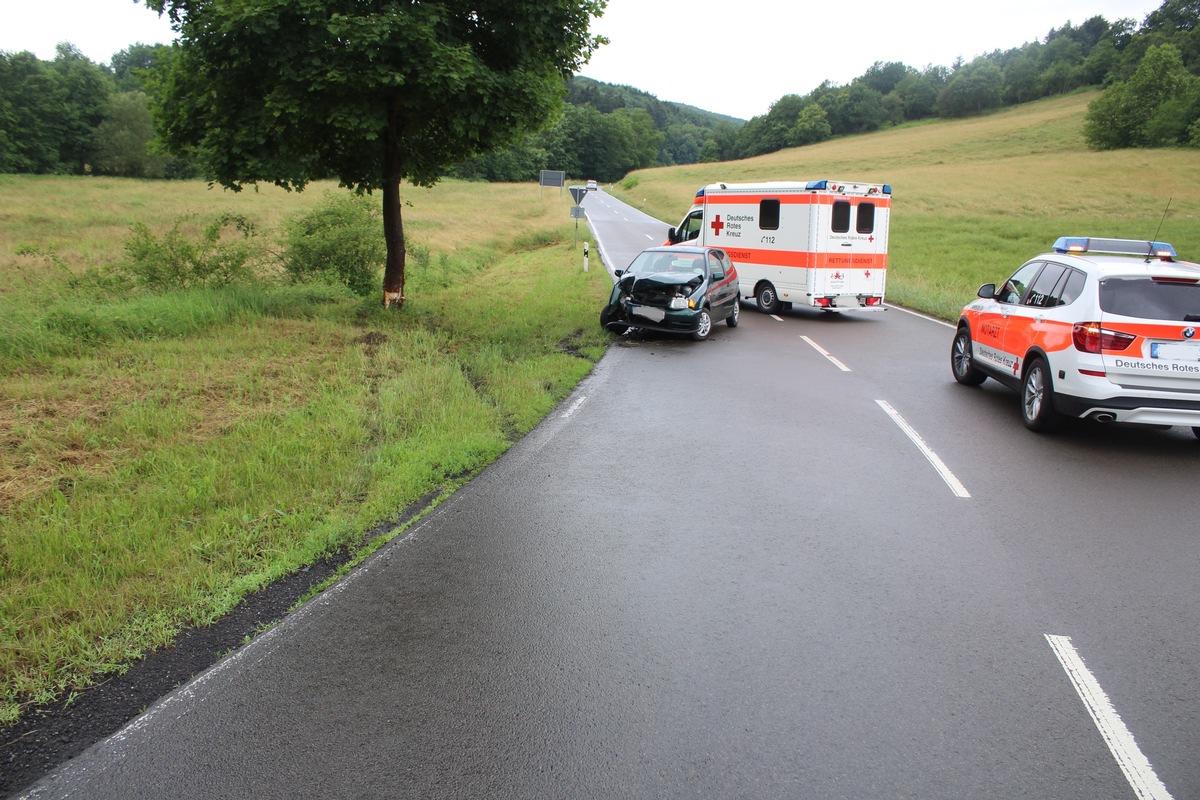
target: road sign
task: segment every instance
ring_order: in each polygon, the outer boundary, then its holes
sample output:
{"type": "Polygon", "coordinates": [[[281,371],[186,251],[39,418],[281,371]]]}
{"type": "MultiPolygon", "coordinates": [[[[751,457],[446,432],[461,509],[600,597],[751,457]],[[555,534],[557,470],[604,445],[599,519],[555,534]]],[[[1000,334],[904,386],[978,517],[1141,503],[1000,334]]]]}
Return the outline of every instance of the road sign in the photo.
{"type": "Polygon", "coordinates": [[[586,218],[586,210],[579,206],[570,208],[571,218],[579,219],[582,218],[586,218]]]}
{"type": "Polygon", "coordinates": [[[586,187],[580,186],[570,186],[569,190],[576,204],[578,206],[587,195],[587,191],[586,187]]]}

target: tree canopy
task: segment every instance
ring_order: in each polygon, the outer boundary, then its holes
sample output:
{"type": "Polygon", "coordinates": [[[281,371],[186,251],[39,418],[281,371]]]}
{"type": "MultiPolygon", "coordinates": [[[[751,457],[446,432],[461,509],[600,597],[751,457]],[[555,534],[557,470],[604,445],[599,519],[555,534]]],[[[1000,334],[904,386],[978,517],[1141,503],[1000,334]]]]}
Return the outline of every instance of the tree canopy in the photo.
{"type": "Polygon", "coordinates": [[[262,181],[300,190],[311,180],[332,176],[362,192],[382,191],[387,257],[384,281],[385,303],[403,303],[405,249],[398,188],[402,179],[424,186],[436,182],[447,166],[509,143],[545,124],[561,103],[565,79],[578,70],[603,39],[589,34],[590,19],[601,14],[607,0],[381,0],[370,4],[349,0],[147,0],[147,6],[169,15],[181,37],[164,70],[156,72],[155,105],[160,134],[171,149],[196,153],[212,179],[233,190],[262,181]]]}

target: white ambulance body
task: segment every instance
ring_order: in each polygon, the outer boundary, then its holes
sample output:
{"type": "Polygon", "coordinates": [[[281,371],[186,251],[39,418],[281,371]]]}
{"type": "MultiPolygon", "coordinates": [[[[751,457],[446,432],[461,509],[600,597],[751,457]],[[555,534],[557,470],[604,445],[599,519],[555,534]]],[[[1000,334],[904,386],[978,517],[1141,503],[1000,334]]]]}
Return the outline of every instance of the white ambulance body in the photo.
{"type": "Polygon", "coordinates": [[[887,185],[822,180],[805,182],[770,182],[754,184],[709,184],[698,191],[692,208],[677,228],[669,229],[669,243],[718,246],[726,251],[738,270],[740,297],[756,300],[761,310],[771,314],[794,304],[835,312],[881,309],[886,283],[891,186],[887,185]]]}

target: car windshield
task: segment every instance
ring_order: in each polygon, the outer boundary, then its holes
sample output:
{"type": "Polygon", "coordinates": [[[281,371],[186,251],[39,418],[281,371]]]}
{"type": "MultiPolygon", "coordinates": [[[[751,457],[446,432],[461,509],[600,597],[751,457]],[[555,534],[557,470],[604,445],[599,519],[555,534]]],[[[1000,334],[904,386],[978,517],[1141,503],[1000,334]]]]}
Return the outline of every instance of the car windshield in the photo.
{"type": "Polygon", "coordinates": [[[630,266],[626,273],[637,275],[645,275],[665,273],[693,276],[703,276],[703,254],[697,253],[678,253],[659,251],[642,252],[630,266]]]}
{"type": "Polygon", "coordinates": [[[1137,277],[1139,278],[1110,278],[1100,283],[1099,294],[1100,307],[1104,312],[1133,318],[1185,321],[1200,321],[1200,284],[1186,279],[1180,281],[1137,277]]]}

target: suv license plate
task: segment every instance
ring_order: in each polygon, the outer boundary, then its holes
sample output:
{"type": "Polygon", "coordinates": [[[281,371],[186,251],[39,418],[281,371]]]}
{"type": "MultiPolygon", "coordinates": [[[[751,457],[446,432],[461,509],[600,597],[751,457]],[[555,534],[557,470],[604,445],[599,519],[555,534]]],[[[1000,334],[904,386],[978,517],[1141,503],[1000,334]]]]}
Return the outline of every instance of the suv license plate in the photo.
{"type": "Polygon", "coordinates": [[[1151,344],[1151,358],[1190,361],[1200,361],[1200,343],[1167,342],[1163,343],[1156,342],[1151,344]]]}

